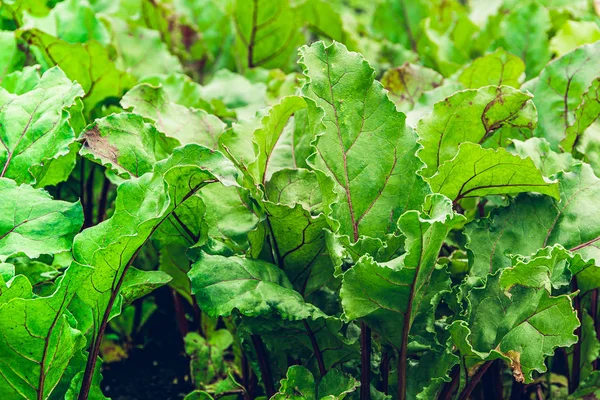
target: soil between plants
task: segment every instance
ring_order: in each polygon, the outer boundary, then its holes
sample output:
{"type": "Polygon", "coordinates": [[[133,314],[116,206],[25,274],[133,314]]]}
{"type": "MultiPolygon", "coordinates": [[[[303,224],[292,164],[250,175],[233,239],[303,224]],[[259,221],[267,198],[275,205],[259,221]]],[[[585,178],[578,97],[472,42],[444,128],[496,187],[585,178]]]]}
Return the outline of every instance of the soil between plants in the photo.
{"type": "Polygon", "coordinates": [[[101,386],[105,395],[113,400],[173,400],[182,399],[194,389],[189,377],[189,360],[185,354],[182,339],[177,326],[171,295],[167,286],[154,292],[154,296],[159,309],[152,315],[140,334],[134,338],[134,346],[144,344],[141,348],[134,347],[130,352],[128,358],[122,361],[103,365],[103,380],[101,386]]]}

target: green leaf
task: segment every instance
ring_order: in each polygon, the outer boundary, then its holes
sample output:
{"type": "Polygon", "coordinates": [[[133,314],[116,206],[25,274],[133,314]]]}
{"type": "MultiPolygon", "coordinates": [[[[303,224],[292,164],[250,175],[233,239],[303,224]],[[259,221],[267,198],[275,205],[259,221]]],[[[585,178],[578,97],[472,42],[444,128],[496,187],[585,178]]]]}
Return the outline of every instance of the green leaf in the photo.
{"type": "MultiPolygon", "coordinates": [[[[553,354],[556,347],[567,347],[575,343],[578,338],[572,333],[580,325],[571,303],[571,299],[566,294],[553,298],[544,287],[543,281],[528,280],[529,270],[524,263],[511,268],[489,276],[485,287],[472,289],[469,296],[469,315],[463,320],[455,321],[449,328],[456,344],[470,371],[483,361],[489,361],[500,358],[509,362],[515,379],[520,382],[531,382],[533,371],[546,372],[545,357],[553,354]],[[513,278],[504,280],[505,274],[510,274],[513,278]]],[[[550,279],[550,275],[545,275],[546,280],[550,279]]]]}
{"type": "Polygon", "coordinates": [[[109,44],[111,39],[109,31],[104,22],[95,15],[94,11],[87,0],[68,0],[57,3],[47,16],[41,17],[36,17],[26,16],[24,24],[29,28],[36,28],[50,35],[69,43],[84,43],[90,40],[95,40],[105,46],[109,44]]]}
{"type": "Polygon", "coordinates": [[[318,397],[321,399],[334,400],[340,400],[346,398],[346,395],[354,392],[361,384],[351,376],[336,369],[331,369],[320,381],[317,388],[318,397]]]}
{"type": "Polygon", "coordinates": [[[238,257],[213,256],[202,252],[198,261],[194,263],[188,274],[192,283],[192,292],[195,296],[201,309],[212,317],[230,315],[234,310],[238,310],[243,316],[256,317],[276,312],[281,318],[292,321],[310,318],[314,319],[326,316],[312,304],[306,303],[300,294],[296,292],[283,272],[276,266],[264,261],[238,257]]]}
{"type": "Polygon", "coordinates": [[[362,235],[381,237],[396,230],[395,221],[404,211],[417,208],[429,190],[428,186],[416,173],[423,165],[414,154],[418,147],[415,133],[405,125],[405,116],[396,110],[394,103],[388,98],[381,84],[374,80],[375,72],[360,54],[348,52],[344,46],[338,43],[327,46],[321,41],[300,50],[301,56],[300,63],[308,80],[302,90],[304,95],[313,100],[324,112],[322,119],[323,128],[315,144],[316,152],[309,162],[332,182],[324,184],[333,188],[324,188],[324,201],[340,234],[347,235],[355,242],[362,235]],[[334,197],[328,194],[333,189],[334,197]],[[373,154],[377,154],[377,159],[373,159],[373,154]]]}
{"type": "Polygon", "coordinates": [[[419,157],[425,162],[426,166],[420,173],[426,177],[432,177],[443,162],[453,158],[458,151],[459,144],[465,142],[472,142],[488,147],[493,135],[498,135],[503,138],[502,132],[496,132],[505,126],[510,127],[534,129],[537,122],[535,106],[531,100],[532,96],[507,86],[496,87],[488,86],[475,90],[467,90],[459,92],[446,99],[435,104],[433,112],[418,123],[417,130],[423,148],[418,153],[419,157]]]}
{"type": "Polygon", "coordinates": [[[0,86],[9,92],[16,95],[21,95],[34,89],[39,82],[40,78],[40,69],[39,64],[35,66],[25,66],[22,70],[16,71],[6,75],[0,82],[0,86]]]}
{"type": "Polygon", "coordinates": [[[320,381],[318,385],[315,384],[315,380],[311,372],[303,366],[296,365],[290,367],[287,372],[286,378],[281,380],[281,386],[278,392],[272,399],[277,400],[291,399],[304,400],[314,400],[318,399],[337,400],[341,400],[358,388],[359,382],[351,376],[344,373],[336,369],[331,369],[320,381]]]}
{"type": "Polygon", "coordinates": [[[600,395],[600,371],[594,371],[586,381],[581,383],[575,392],[569,395],[569,400],[582,399],[588,398],[592,396],[596,397],[600,395]]]}
{"type": "MultiPolygon", "coordinates": [[[[549,63],[540,74],[538,78],[526,85],[527,89],[533,92],[535,105],[538,111],[539,123],[535,134],[548,140],[555,149],[566,136],[568,128],[576,122],[575,117],[579,116],[576,111],[593,81],[599,76],[595,66],[600,60],[600,42],[583,46],[549,63]]],[[[593,89],[590,95],[592,101],[594,94],[593,89]]]]}
{"type": "Polygon", "coordinates": [[[22,253],[31,258],[35,258],[42,254],[54,254],[70,250],[73,239],[83,223],[83,212],[80,203],[70,203],[53,199],[48,193],[41,189],[35,189],[26,185],[19,186],[13,181],[5,178],[0,180],[0,211],[0,260],[4,260],[10,256],[22,253]]]}
{"type": "Polygon", "coordinates": [[[99,342],[95,334],[102,324],[106,321],[113,304],[118,298],[118,293],[127,271],[140,249],[165,220],[173,214],[184,202],[205,185],[218,181],[227,185],[235,185],[236,170],[222,154],[196,145],[189,145],[175,150],[169,158],[157,163],[153,172],[124,182],[118,187],[114,213],[111,218],[91,228],[85,230],[75,237],[73,249],[74,259],[81,264],[95,266],[94,273],[82,285],[78,292],[78,298],[90,307],[93,314],[93,346],[98,346],[99,342]]]}
{"type": "Polygon", "coordinates": [[[595,22],[589,21],[572,21],[570,20],[565,23],[551,40],[550,43],[550,49],[559,57],[564,55],[582,45],[593,43],[600,40],[600,28],[595,22]]]}
{"type": "Polygon", "coordinates": [[[9,74],[14,71],[21,69],[25,60],[25,56],[18,48],[14,32],[8,31],[0,31],[0,83],[2,83],[4,78],[9,74]]]}
{"type": "Polygon", "coordinates": [[[286,378],[281,380],[280,384],[281,386],[277,394],[272,398],[276,400],[292,399],[303,400],[312,400],[316,399],[316,387],[314,378],[311,372],[303,366],[296,365],[290,367],[287,372],[286,378]]]}
{"type": "Polygon", "coordinates": [[[428,3],[422,0],[410,1],[403,0],[399,1],[386,0],[378,5],[373,16],[372,27],[375,32],[392,42],[401,44],[404,48],[411,49],[416,52],[418,43],[423,34],[423,27],[419,23],[429,15],[428,3]]]}
{"type": "Polygon", "coordinates": [[[428,205],[431,209],[428,214],[415,211],[407,211],[399,220],[400,229],[407,238],[405,246],[408,253],[387,263],[376,263],[371,256],[364,256],[350,269],[344,273],[342,286],[340,292],[345,317],[350,320],[359,319],[365,322],[376,332],[398,349],[405,345],[413,323],[419,313],[429,313],[432,306],[425,301],[440,249],[449,231],[464,220],[463,216],[452,213],[451,201],[440,195],[433,195],[428,205]]]}
{"type": "Polygon", "coordinates": [[[582,96],[581,102],[574,111],[574,117],[575,121],[568,127],[566,129],[566,136],[561,143],[562,149],[567,152],[571,152],[578,145],[583,134],[594,122],[600,115],[600,77],[597,77],[591,84],[587,90],[582,96]]]}
{"type": "Polygon", "coordinates": [[[157,75],[147,76],[139,82],[146,83],[152,86],[161,88],[165,98],[168,98],[170,103],[174,103],[185,107],[208,110],[212,108],[208,101],[203,98],[203,87],[199,84],[194,82],[188,75],[177,73],[166,75],[157,75]]]}
{"type": "Polygon", "coordinates": [[[170,53],[166,45],[162,40],[159,32],[129,23],[116,18],[112,18],[111,23],[118,55],[116,62],[117,66],[120,70],[127,71],[136,78],[142,78],[149,75],[175,73],[184,72],[179,59],[170,53]]]}
{"type": "Polygon", "coordinates": [[[96,120],[83,131],[81,137],[85,141],[79,154],[106,167],[123,178],[138,177],[153,170],[155,163],[168,157],[180,143],[175,139],[167,137],[141,116],[133,113],[118,113],[96,120]]]}
{"type": "Polygon", "coordinates": [[[384,74],[381,80],[382,85],[388,90],[390,99],[394,101],[399,110],[406,112],[413,109],[421,96],[427,91],[431,90],[441,85],[443,80],[443,76],[431,69],[416,64],[404,63],[402,66],[388,70],[384,74]]]}
{"type": "Polygon", "coordinates": [[[130,267],[125,275],[121,289],[121,293],[125,304],[130,304],[135,300],[145,296],[156,289],[169,283],[172,279],[168,274],[162,271],[145,271],[130,267]]]}
{"type": "MultiPolygon", "coordinates": [[[[526,67],[526,74],[528,79],[535,78],[550,59],[550,54],[548,37],[551,26],[550,14],[546,8],[537,1],[523,1],[504,5],[499,12],[501,18],[500,22],[490,21],[493,26],[492,39],[496,38],[492,45],[493,49],[500,47],[524,60],[526,67]]],[[[490,32],[483,31],[483,35],[490,36],[490,32]]]]}
{"type": "Polygon", "coordinates": [[[86,93],[84,99],[85,108],[88,112],[105,99],[113,97],[121,97],[124,92],[135,83],[134,78],[125,72],[118,70],[115,64],[114,54],[109,53],[99,42],[92,41],[82,44],[71,44],[51,36],[38,30],[33,29],[21,32],[22,39],[39,50],[40,61],[49,66],[58,65],[70,79],[78,82],[86,93]]]}
{"type": "Polygon", "coordinates": [[[148,84],[140,84],[128,91],[121,101],[122,106],[155,122],[156,128],[167,136],[178,140],[181,145],[196,143],[212,149],[217,149],[219,135],[223,132],[225,125],[220,119],[200,109],[190,108],[171,102],[167,93],[162,87],[155,87],[148,84]]]}
{"type": "Polygon", "coordinates": [[[263,117],[261,121],[261,125],[253,134],[253,142],[257,144],[256,151],[256,158],[253,162],[249,164],[248,168],[254,177],[257,183],[259,182],[265,185],[266,181],[272,173],[268,173],[268,167],[284,129],[290,117],[297,111],[307,107],[304,98],[297,96],[289,96],[283,98],[280,102],[269,109],[268,114],[263,117]]]}
{"type": "Polygon", "coordinates": [[[33,166],[42,166],[54,158],[69,154],[69,145],[75,141],[76,134],[70,124],[70,116],[67,109],[76,103],[76,99],[84,95],[82,89],[76,82],[71,82],[59,68],[52,68],[45,73],[37,84],[32,90],[21,95],[14,95],[0,88],[0,139],[2,146],[0,150],[0,164],[3,168],[0,176],[11,178],[20,183],[34,183],[36,179],[32,171],[33,166]]]}
{"type": "Polygon", "coordinates": [[[515,147],[509,150],[514,154],[518,155],[522,158],[530,158],[543,175],[547,177],[551,176],[561,171],[569,171],[576,162],[570,153],[557,153],[552,151],[548,142],[545,139],[533,137],[525,141],[513,140],[512,145],[515,147]]]}
{"type": "MultiPolygon", "coordinates": [[[[208,61],[202,67],[209,72],[229,67],[234,66],[233,44],[235,37],[234,27],[231,22],[230,8],[232,2],[223,2],[216,0],[176,0],[174,3],[176,11],[182,18],[181,36],[180,41],[184,57],[208,61]],[[199,35],[199,40],[190,47],[188,41],[189,33],[188,22],[199,35]]],[[[173,30],[171,24],[172,19],[167,16],[163,30],[169,32],[173,30]]]]}
{"type": "Polygon", "coordinates": [[[300,30],[301,23],[300,19],[301,15],[290,4],[290,0],[236,0],[233,18],[237,35],[236,47],[239,53],[240,62],[249,68],[259,67],[270,68],[280,68],[287,69],[297,48],[303,41],[300,30]]]}
{"type": "MultiPolygon", "coordinates": [[[[217,243],[215,245],[219,244],[227,249],[226,252],[240,254],[250,251],[251,254],[259,253],[261,249],[253,249],[249,234],[256,229],[260,221],[258,213],[247,205],[250,202],[248,198],[248,192],[243,189],[234,187],[226,187],[218,185],[212,185],[203,190],[198,196],[203,200],[206,208],[204,221],[208,227],[208,236],[217,243]]],[[[214,251],[220,253],[220,251],[214,251]]]]}
{"type": "Polygon", "coordinates": [[[209,102],[219,101],[228,108],[234,110],[239,119],[249,119],[253,118],[258,110],[266,106],[266,96],[267,88],[264,83],[255,83],[243,76],[227,70],[220,70],[215,74],[210,82],[202,88],[202,97],[209,102]]]}
{"type": "Polygon", "coordinates": [[[76,329],[73,318],[67,313],[67,308],[80,284],[91,274],[92,268],[82,266],[74,263],[66,272],[55,292],[50,297],[26,298],[16,298],[0,306],[0,335],[4,345],[0,347],[0,354],[3,361],[0,365],[0,392],[5,398],[49,399],[57,384],[61,381],[70,361],[85,345],[85,339],[82,333],[76,329]]]}
{"type": "Polygon", "coordinates": [[[467,247],[473,254],[472,276],[483,277],[489,273],[493,273],[510,265],[510,259],[505,256],[509,254],[529,256],[544,246],[560,244],[565,248],[581,254],[585,259],[598,258],[597,249],[593,246],[600,239],[600,230],[594,205],[600,190],[600,180],[594,174],[590,166],[586,164],[579,164],[572,167],[570,172],[560,172],[554,176],[559,181],[560,201],[550,197],[530,195],[520,195],[508,206],[494,210],[487,219],[472,222],[466,225],[467,247]]]}
{"type": "MultiPolygon", "coordinates": [[[[320,207],[320,196],[316,174],[306,170],[280,170],[274,176],[275,182],[267,184],[267,196],[269,201],[264,202],[268,232],[271,237],[276,256],[275,262],[285,271],[291,282],[298,291],[304,294],[308,281],[311,277],[311,272],[325,248],[325,235],[323,230],[328,226],[324,214],[316,212],[320,207]]],[[[322,276],[328,281],[330,276],[322,276]]]]}
{"type": "Polygon", "coordinates": [[[519,88],[524,78],[525,65],[520,58],[503,50],[505,49],[500,48],[494,52],[475,59],[460,75],[458,79],[465,87],[474,89],[490,85],[502,86],[503,85],[519,88]]]}
{"type": "Polygon", "coordinates": [[[321,39],[336,41],[344,44],[351,49],[358,47],[357,40],[353,32],[349,32],[345,25],[342,14],[343,10],[338,6],[324,0],[309,0],[300,6],[300,9],[303,14],[303,19],[310,30],[321,39]]]}
{"type": "Polygon", "coordinates": [[[226,376],[227,366],[224,357],[225,350],[233,344],[233,338],[229,331],[221,329],[212,334],[209,341],[195,332],[188,333],[184,339],[186,352],[190,358],[190,367],[193,381],[196,387],[205,387],[226,376]]]}
{"type": "Polygon", "coordinates": [[[458,154],[451,160],[447,161],[440,166],[438,172],[428,180],[433,192],[440,193],[456,202],[461,199],[472,197],[482,197],[488,195],[505,195],[531,191],[552,196],[558,199],[560,197],[558,183],[547,180],[536,167],[531,159],[519,157],[511,154],[505,149],[484,149],[479,144],[467,143],[460,144],[458,154]]]}

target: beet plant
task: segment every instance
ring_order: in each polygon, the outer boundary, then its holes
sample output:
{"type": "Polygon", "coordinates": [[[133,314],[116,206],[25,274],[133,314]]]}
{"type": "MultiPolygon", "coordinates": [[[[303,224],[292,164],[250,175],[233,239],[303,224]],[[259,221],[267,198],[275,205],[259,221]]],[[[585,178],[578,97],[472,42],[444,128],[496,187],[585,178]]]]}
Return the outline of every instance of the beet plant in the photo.
{"type": "Polygon", "coordinates": [[[346,399],[584,399],[600,397],[600,318],[598,314],[600,218],[600,7],[593,1],[502,0],[493,2],[447,0],[379,1],[269,0],[54,0],[5,0],[0,2],[0,393],[2,399],[346,399]]]}

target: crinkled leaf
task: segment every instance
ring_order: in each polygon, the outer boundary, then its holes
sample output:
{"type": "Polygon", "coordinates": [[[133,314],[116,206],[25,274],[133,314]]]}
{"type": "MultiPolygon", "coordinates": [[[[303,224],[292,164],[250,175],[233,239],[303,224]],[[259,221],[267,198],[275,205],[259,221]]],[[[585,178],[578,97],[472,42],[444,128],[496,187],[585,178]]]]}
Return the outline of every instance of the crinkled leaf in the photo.
{"type": "Polygon", "coordinates": [[[154,121],[156,128],[167,136],[178,140],[181,145],[193,143],[202,145],[215,150],[218,145],[218,138],[226,126],[220,119],[200,109],[190,108],[171,102],[167,93],[162,87],[155,87],[148,84],[140,84],[128,91],[121,101],[122,106],[128,109],[132,109],[134,112],[154,121]]]}
{"type": "MultiPolygon", "coordinates": [[[[269,174],[268,167],[284,129],[290,117],[297,111],[306,108],[306,103],[304,99],[298,96],[289,96],[283,98],[279,103],[270,108],[268,113],[261,121],[261,126],[253,134],[253,141],[257,146],[256,160],[249,165],[248,168],[256,180],[264,185],[272,173],[269,174]]],[[[291,158],[294,155],[290,154],[291,158]]]]}
{"type": "Polygon", "coordinates": [[[12,94],[21,95],[32,90],[39,83],[40,77],[40,65],[34,66],[26,66],[21,70],[15,71],[5,76],[0,82],[0,86],[12,94]]]}
{"type": "Polygon", "coordinates": [[[416,173],[423,165],[414,153],[418,147],[415,134],[405,123],[405,116],[396,110],[394,103],[389,99],[380,83],[374,80],[375,72],[360,54],[348,52],[344,46],[338,43],[327,46],[321,41],[310,46],[301,48],[301,61],[307,81],[303,89],[304,95],[314,100],[318,106],[324,110],[322,131],[315,144],[316,152],[310,162],[333,182],[326,182],[326,193],[334,192],[335,196],[324,197],[324,201],[331,211],[331,217],[339,226],[339,232],[357,241],[361,235],[381,237],[396,230],[395,221],[404,211],[417,208],[429,190],[428,186],[416,173]],[[373,154],[377,154],[377,159],[373,159],[373,154]]]}
{"type": "Polygon", "coordinates": [[[560,171],[569,171],[572,166],[576,163],[571,154],[567,153],[557,153],[551,150],[550,145],[545,139],[533,137],[525,141],[513,140],[512,144],[514,148],[509,149],[511,152],[518,155],[523,158],[530,158],[543,175],[547,177],[551,176],[560,171]]]}
{"type": "Polygon", "coordinates": [[[520,195],[508,206],[494,210],[487,219],[472,222],[466,226],[467,246],[473,255],[472,276],[483,277],[489,273],[493,273],[510,265],[510,260],[505,254],[531,255],[540,248],[549,245],[560,244],[567,249],[580,253],[587,259],[592,258],[598,259],[595,245],[600,237],[598,214],[595,207],[596,199],[600,194],[600,182],[588,164],[580,164],[572,167],[570,172],[559,172],[555,176],[559,183],[560,193],[560,201],[546,196],[520,195]]]}
{"type": "MultiPolygon", "coordinates": [[[[454,341],[470,370],[483,361],[488,361],[501,358],[509,362],[516,380],[522,382],[531,382],[533,371],[546,372],[544,360],[548,355],[552,355],[557,347],[566,347],[576,343],[577,337],[572,333],[580,325],[568,295],[552,297],[544,287],[543,281],[533,281],[527,277],[529,273],[525,263],[489,276],[485,287],[472,289],[469,298],[469,316],[464,320],[455,321],[450,328],[454,341]],[[504,273],[521,278],[503,281],[504,273]]],[[[551,278],[546,274],[546,281],[551,278]]]]}
{"type": "Polygon", "coordinates": [[[41,79],[33,89],[21,95],[14,95],[0,88],[0,141],[2,145],[0,149],[0,164],[2,168],[0,176],[9,177],[20,183],[35,183],[32,167],[37,166],[42,166],[52,159],[69,154],[69,145],[75,141],[76,133],[71,126],[67,109],[75,104],[77,98],[84,96],[81,86],[75,82],[70,81],[59,68],[52,68],[43,75],[41,79]]]}
{"type": "Polygon", "coordinates": [[[168,157],[180,143],[175,139],[166,136],[155,128],[153,124],[146,122],[141,115],[130,113],[118,113],[96,120],[83,131],[81,137],[84,141],[80,154],[89,159],[99,163],[115,173],[125,178],[138,177],[152,170],[155,163],[168,157]]]}
{"type": "Polygon", "coordinates": [[[535,136],[545,137],[555,149],[566,136],[568,128],[576,122],[575,117],[582,117],[576,112],[585,97],[591,97],[587,101],[593,100],[594,90],[589,94],[585,95],[593,81],[599,76],[596,66],[600,61],[600,41],[593,44],[582,46],[548,64],[540,74],[538,78],[528,83],[526,88],[532,92],[534,96],[533,101],[538,111],[539,121],[535,136]]]}
{"type": "Polygon", "coordinates": [[[417,314],[432,307],[422,300],[427,297],[428,288],[435,268],[439,251],[449,231],[457,224],[463,221],[464,217],[453,213],[451,202],[442,196],[433,194],[428,214],[410,210],[399,219],[400,229],[407,238],[405,246],[407,253],[399,258],[386,263],[376,263],[371,256],[363,256],[352,268],[345,272],[340,293],[345,316],[349,319],[362,319],[375,331],[398,349],[406,342],[413,322],[417,314]]]}
{"type": "Polygon", "coordinates": [[[570,152],[579,144],[580,140],[587,128],[589,128],[600,115],[600,77],[597,77],[591,84],[587,90],[582,96],[582,101],[577,107],[574,112],[574,122],[566,128],[566,136],[560,144],[564,151],[570,152]]]}
{"type": "Polygon", "coordinates": [[[418,123],[417,131],[423,148],[418,153],[420,158],[425,162],[426,166],[420,173],[426,177],[431,177],[444,162],[454,157],[458,151],[459,144],[465,142],[471,142],[480,144],[486,147],[487,141],[494,135],[501,135],[496,132],[504,126],[533,129],[537,122],[535,107],[531,99],[531,95],[507,86],[488,86],[475,90],[467,90],[459,92],[446,99],[435,104],[433,112],[418,123]]]}
{"type": "Polygon", "coordinates": [[[4,398],[45,399],[49,398],[63,377],[71,359],[85,346],[85,339],[66,310],[81,282],[92,273],[92,268],[82,266],[74,263],[65,273],[57,289],[51,296],[34,298],[17,298],[0,306],[0,334],[3,344],[0,348],[0,354],[3,360],[0,364],[0,393],[4,398]]]}
{"type": "Polygon", "coordinates": [[[230,315],[234,310],[238,310],[242,315],[253,317],[269,314],[275,312],[279,314],[281,318],[293,321],[310,318],[314,319],[324,317],[323,313],[311,304],[305,302],[301,295],[295,291],[283,271],[276,266],[264,261],[234,256],[233,257],[213,256],[202,252],[199,260],[193,264],[188,274],[192,283],[192,292],[195,296],[201,309],[209,315],[213,317],[230,315]]]}
{"type": "Polygon", "coordinates": [[[54,254],[70,250],[74,236],[80,229],[83,222],[83,212],[80,203],[70,203],[53,199],[48,193],[41,189],[35,189],[27,185],[18,186],[14,181],[5,178],[0,180],[0,253],[0,260],[4,260],[8,257],[22,253],[33,259],[41,254],[54,254]]]}
{"type": "Polygon", "coordinates": [[[516,194],[529,191],[546,194],[559,199],[558,183],[545,179],[532,160],[514,155],[502,148],[496,149],[484,149],[479,145],[471,143],[464,143],[459,146],[458,154],[451,160],[447,161],[440,166],[438,172],[428,180],[431,186],[432,191],[443,194],[455,202],[464,198],[500,194],[516,194]]]}

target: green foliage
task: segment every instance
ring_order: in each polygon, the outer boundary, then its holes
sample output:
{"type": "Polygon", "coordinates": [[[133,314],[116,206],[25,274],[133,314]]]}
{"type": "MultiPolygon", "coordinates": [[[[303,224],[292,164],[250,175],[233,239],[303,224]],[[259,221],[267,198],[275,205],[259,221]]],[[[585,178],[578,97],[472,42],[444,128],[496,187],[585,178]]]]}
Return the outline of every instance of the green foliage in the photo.
{"type": "MultiPolygon", "coordinates": [[[[450,0],[223,0],[0,0],[0,399],[105,399],[105,393],[121,397],[101,381],[108,364],[145,350],[155,339],[151,325],[182,335],[172,346],[190,370],[168,383],[184,385],[188,399],[456,399],[485,398],[493,381],[496,400],[511,389],[511,398],[589,398],[600,393],[599,357],[600,223],[600,9],[585,0],[496,0],[487,2],[450,0]]],[[[169,388],[138,384],[139,398],[170,398],[169,388]]]]}

